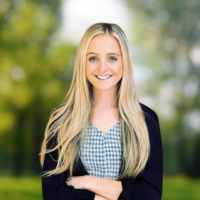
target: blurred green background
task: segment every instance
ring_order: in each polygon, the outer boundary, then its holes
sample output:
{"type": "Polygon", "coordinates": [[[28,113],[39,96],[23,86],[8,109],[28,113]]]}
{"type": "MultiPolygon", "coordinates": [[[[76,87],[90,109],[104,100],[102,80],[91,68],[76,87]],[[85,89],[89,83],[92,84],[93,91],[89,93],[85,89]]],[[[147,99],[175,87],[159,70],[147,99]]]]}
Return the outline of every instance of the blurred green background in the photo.
{"type": "MultiPolygon", "coordinates": [[[[61,103],[69,88],[71,81],[77,45],[61,37],[59,32],[62,25],[62,19],[61,8],[64,1],[52,0],[0,0],[0,108],[0,199],[7,200],[16,199],[25,200],[42,199],[40,173],[39,154],[46,124],[52,109],[61,103]]],[[[171,1],[143,0],[125,0],[123,3],[129,16],[130,36],[129,40],[134,70],[134,76],[136,80],[140,76],[140,81],[136,81],[137,92],[140,101],[155,110],[160,120],[164,157],[163,200],[195,200],[200,199],[199,185],[200,181],[200,78],[200,0],[171,1]]],[[[115,9],[114,5],[109,9],[115,9]]],[[[81,24],[75,24],[78,28],[81,24]]]]}

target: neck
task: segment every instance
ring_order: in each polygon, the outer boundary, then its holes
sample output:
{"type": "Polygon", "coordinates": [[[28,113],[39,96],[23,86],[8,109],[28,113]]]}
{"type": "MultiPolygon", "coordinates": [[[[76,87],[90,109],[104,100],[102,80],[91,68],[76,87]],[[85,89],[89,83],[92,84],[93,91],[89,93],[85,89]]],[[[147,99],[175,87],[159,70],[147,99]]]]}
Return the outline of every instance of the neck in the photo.
{"type": "Polygon", "coordinates": [[[107,109],[116,108],[118,107],[117,102],[117,87],[114,87],[108,90],[100,90],[94,87],[93,88],[93,92],[94,104],[94,108],[107,109]]]}

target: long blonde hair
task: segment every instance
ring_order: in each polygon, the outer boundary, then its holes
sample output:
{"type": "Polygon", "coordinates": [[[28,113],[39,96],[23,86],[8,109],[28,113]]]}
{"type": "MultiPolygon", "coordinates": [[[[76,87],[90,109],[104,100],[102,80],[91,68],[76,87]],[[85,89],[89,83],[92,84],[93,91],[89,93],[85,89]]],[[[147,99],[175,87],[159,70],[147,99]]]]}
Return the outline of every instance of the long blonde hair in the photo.
{"type": "Polygon", "coordinates": [[[136,178],[137,175],[144,170],[147,161],[150,153],[150,144],[148,131],[144,115],[136,95],[136,90],[133,75],[133,70],[128,42],[122,29],[118,25],[111,23],[95,23],[88,28],[82,38],[78,47],[74,65],[73,77],[70,88],[61,104],[52,110],[45,131],[44,139],[41,147],[40,158],[41,167],[43,167],[45,154],[53,151],[58,150],[58,156],[57,165],[55,169],[45,172],[43,175],[49,176],[55,174],[59,174],[69,169],[69,176],[72,177],[73,168],[74,162],[77,162],[80,155],[80,151],[83,135],[90,117],[91,110],[94,104],[92,86],[87,79],[85,71],[86,59],[86,52],[91,39],[95,36],[101,34],[108,34],[116,38],[119,42],[121,49],[123,60],[123,75],[118,84],[118,93],[117,100],[120,116],[121,134],[123,147],[122,148],[123,152],[122,157],[123,169],[121,174],[116,178],[118,180],[124,177],[129,177],[136,178]],[[57,145],[51,149],[46,149],[47,144],[55,135],[57,139],[57,145]]]}

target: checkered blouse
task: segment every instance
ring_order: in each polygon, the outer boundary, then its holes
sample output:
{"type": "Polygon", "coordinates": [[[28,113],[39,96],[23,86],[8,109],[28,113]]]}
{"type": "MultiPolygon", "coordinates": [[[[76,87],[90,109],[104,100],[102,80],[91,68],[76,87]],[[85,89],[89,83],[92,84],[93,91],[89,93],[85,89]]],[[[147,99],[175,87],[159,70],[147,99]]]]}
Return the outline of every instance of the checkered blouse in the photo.
{"type": "Polygon", "coordinates": [[[83,141],[81,148],[81,158],[82,162],[88,173],[90,175],[103,178],[116,180],[119,173],[120,166],[121,162],[121,152],[122,154],[121,147],[121,136],[120,121],[117,122],[114,127],[107,132],[105,133],[101,131],[96,127],[89,121],[86,129],[84,134],[83,141]]]}

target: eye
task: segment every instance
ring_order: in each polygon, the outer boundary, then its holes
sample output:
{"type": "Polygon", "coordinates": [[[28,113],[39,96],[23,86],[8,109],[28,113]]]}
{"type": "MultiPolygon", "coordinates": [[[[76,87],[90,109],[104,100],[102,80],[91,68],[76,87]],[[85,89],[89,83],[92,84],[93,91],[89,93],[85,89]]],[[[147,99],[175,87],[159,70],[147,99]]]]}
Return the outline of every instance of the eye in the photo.
{"type": "Polygon", "coordinates": [[[88,61],[95,61],[90,59],[96,59],[96,57],[92,57],[88,59],[90,60],[88,61]]]}
{"type": "Polygon", "coordinates": [[[113,60],[111,61],[116,61],[118,60],[114,57],[110,57],[110,59],[115,59],[113,60]]]}

